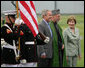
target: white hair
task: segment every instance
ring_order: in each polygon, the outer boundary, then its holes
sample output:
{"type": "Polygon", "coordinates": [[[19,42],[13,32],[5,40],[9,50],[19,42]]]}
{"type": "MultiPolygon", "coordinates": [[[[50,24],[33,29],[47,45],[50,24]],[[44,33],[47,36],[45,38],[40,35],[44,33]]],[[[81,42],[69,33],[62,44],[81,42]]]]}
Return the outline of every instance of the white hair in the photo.
{"type": "Polygon", "coordinates": [[[46,13],[50,10],[43,10],[42,13],[42,18],[48,14],[46,13]]]}

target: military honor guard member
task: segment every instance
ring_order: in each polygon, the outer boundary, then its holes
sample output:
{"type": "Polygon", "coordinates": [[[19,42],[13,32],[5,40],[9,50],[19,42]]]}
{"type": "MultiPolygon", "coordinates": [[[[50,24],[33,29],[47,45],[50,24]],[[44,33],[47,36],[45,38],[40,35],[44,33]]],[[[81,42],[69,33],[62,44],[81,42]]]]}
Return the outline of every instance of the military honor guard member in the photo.
{"type": "Polygon", "coordinates": [[[16,47],[15,40],[16,40],[18,36],[17,37],[18,33],[17,35],[13,29],[13,25],[15,22],[16,17],[15,19],[16,11],[14,10],[10,10],[8,11],[4,11],[5,16],[6,24],[3,25],[1,29],[1,37],[4,41],[4,44],[0,47],[2,48],[1,55],[1,63],[2,61],[1,65],[2,63],[1,67],[17,67],[18,62],[16,60],[16,53],[17,55],[16,51],[16,47]]]}
{"type": "MultiPolygon", "coordinates": [[[[24,23],[20,23],[22,24],[16,24],[19,26],[19,30],[18,28],[20,35],[20,43],[19,41],[20,45],[20,65],[19,63],[18,67],[37,67],[38,58],[37,53],[37,45],[45,44],[49,42],[49,38],[47,36],[45,40],[42,40],[41,36],[39,33],[35,38],[33,35],[31,31],[28,26],[24,23]]],[[[17,22],[19,23],[18,20],[17,22]]]]}

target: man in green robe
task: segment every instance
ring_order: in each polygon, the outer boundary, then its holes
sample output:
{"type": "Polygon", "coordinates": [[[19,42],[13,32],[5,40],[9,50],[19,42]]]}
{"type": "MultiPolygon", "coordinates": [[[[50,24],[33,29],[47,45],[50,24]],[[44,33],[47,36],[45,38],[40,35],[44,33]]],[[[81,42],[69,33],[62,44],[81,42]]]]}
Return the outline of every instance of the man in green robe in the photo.
{"type": "Polygon", "coordinates": [[[62,30],[58,23],[58,22],[60,19],[60,10],[53,10],[52,13],[52,22],[51,20],[50,25],[53,35],[53,54],[52,67],[67,67],[66,55],[65,50],[63,37],[62,32],[62,30]]]}

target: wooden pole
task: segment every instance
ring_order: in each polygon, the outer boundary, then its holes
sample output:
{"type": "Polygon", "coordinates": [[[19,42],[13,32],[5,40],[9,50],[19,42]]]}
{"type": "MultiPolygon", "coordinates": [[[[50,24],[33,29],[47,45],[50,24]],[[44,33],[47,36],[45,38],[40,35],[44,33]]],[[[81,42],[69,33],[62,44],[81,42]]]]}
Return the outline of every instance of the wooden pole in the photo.
{"type": "MultiPolygon", "coordinates": [[[[16,1],[16,6],[17,14],[17,18],[19,18],[19,14],[18,7],[18,1],[16,1]]],[[[18,49],[20,53],[20,37],[18,38],[19,44],[18,49]]],[[[17,58],[16,56],[16,60],[18,60],[20,58],[20,54],[17,58]]]]}
{"type": "Polygon", "coordinates": [[[16,1],[16,6],[17,14],[17,18],[19,18],[18,6],[18,1],[16,1]]]}

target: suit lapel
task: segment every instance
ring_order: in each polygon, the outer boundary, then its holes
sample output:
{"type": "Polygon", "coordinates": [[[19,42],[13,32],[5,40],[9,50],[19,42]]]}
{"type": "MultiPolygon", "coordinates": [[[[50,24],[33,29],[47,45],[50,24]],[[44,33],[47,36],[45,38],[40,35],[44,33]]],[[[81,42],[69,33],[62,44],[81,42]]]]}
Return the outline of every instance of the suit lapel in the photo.
{"type": "Polygon", "coordinates": [[[45,22],[46,21],[42,20],[42,23],[45,27],[47,34],[50,35],[51,38],[51,34],[48,26],[45,22]]]}

